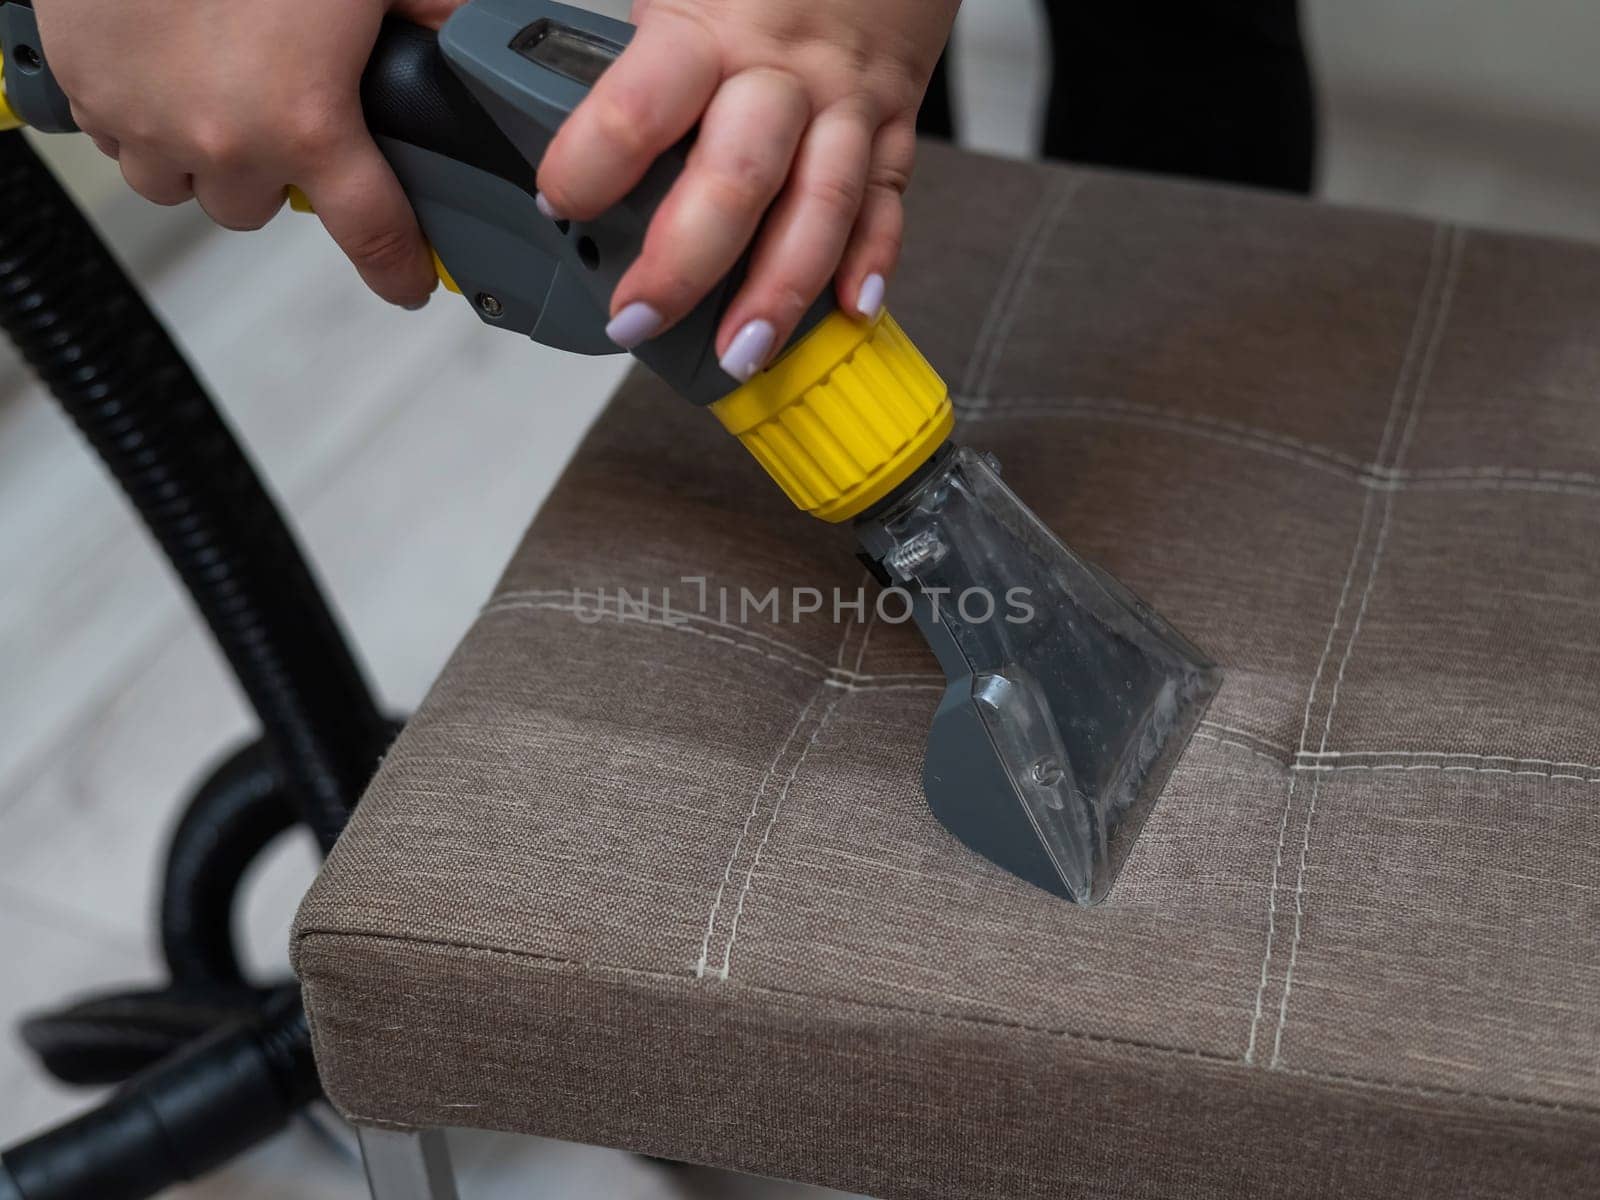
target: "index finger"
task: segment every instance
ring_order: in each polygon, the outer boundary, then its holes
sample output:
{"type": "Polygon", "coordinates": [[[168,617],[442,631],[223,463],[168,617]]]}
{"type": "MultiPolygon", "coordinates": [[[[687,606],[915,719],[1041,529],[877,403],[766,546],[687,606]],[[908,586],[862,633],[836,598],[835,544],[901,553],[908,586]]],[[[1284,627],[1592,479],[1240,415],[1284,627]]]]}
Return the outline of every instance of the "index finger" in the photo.
{"type": "Polygon", "coordinates": [[[420,307],[432,292],[437,278],[425,242],[408,199],[388,163],[364,130],[339,154],[330,157],[333,165],[301,185],[328,234],[339,244],[371,290],[392,303],[411,308],[420,307]]]}
{"type": "Polygon", "coordinates": [[[615,204],[639,182],[655,159],[689,132],[704,112],[721,80],[720,53],[713,33],[695,19],[670,10],[644,20],[631,42],[562,125],[538,167],[538,185],[549,212],[560,218],[590,220],[615,204]]]}

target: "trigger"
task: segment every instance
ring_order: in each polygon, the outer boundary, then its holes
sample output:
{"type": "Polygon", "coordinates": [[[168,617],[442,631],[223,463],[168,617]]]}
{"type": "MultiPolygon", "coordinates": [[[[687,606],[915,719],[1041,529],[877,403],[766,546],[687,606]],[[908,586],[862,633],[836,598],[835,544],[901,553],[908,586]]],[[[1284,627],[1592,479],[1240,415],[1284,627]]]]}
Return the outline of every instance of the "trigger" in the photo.
{"type": "Polygon", "coordinates": [[[453,293],[460,295],[462,291],[441,259],[437,251],[430,246],[430,252],[435,271],[442,286],[453,293]]]}

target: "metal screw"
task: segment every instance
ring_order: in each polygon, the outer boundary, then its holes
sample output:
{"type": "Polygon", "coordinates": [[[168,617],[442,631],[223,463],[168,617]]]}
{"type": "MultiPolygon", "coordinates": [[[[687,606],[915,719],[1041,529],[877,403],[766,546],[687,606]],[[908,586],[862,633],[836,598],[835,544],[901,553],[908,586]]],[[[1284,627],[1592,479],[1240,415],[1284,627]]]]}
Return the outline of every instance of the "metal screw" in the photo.
{"type": "Polygon", "coordinates": [[[916,572],[941,560],[947,552],[947,548],[936,533],[930,529],[922,529],[892,549],[885,558],[886,563],[904,579],[911,579],[916,572]]]}
{"type": "Polygon", "coordinates": [[[500,299],[493,295],[485,292],[481,292],[476,295],[475,300],[476,305],[481,312],[490,319],[497,319],[503,316],[505,309],[500,299]]]}

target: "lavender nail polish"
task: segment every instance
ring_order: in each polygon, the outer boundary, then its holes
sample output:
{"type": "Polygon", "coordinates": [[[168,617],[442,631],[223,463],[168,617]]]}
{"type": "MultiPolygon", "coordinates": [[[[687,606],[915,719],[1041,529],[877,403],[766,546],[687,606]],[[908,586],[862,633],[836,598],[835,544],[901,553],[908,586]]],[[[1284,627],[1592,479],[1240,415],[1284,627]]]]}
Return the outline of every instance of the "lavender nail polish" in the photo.
{"type": "Polygon", "coordinates": [[[558,221],[563,219],[542,192],[536,192],[535,199],[536,207],[541,214],[551,221],[558,221]]]}
{"type": "Polygon", "coordinates": [[[741,328],[720,360],[722,370],[740,382],[748,381],[763,367],[772,351],[776,335],[775,327],[768,321],[759,319],[749,322],[741,328]]]}
{"type": "Polygon", "coordinates": [[[663,316],[648,303],[636,301],[623,308],[606,326],[605,333],[614,343],[626,350],[632,350],[659,331],[663,323],[663,316]]]}
{"type": "Polygon", "coordinates": [[[859,291],[856,303],[856,308],[859,315],[868,320],[876,319],[883,306],[886,288],[884,277],[880,274],[872,273],[864,280],[859,291]]]}

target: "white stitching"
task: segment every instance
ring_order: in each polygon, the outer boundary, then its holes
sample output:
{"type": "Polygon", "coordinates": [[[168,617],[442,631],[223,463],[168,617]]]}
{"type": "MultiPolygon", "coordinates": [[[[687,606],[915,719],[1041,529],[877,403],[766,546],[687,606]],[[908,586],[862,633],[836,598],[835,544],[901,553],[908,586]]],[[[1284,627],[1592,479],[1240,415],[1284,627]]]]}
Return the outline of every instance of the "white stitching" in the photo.
{"type": "Polygon", "coordinates": [[[1265,454],[1326,473],[1351,483],[1364,483],[1358,468],[1346,469],[1339,465],[1275,444],[1273,439],[1250,437],[1195,425],[1184,418],[1117,410],[1109,407],[1099,410],[1077,405],[1071,409],[1042,406],[1036,409],[1013,407],[1002,410],[976,409],[959,409],[962,419],[968,423],[1000,419],[1018,415],[1071,416],[1105,420],[1114,423],[1168,430],[1231,446],[1265,454]]]}
{"type": "Polygon", "coordinates": [[[990,348],[996,335],[1001,315],[1015,289],[1025,262],[1038,251],[1038,234],[1051,210],[1052,198],[1064,184],[1058,183],[1057,187],[1044,191],[1030,216],[1027,227],[1017,241],[998,281],[963,374],[962,392],[971,392],[979,377],[987,374],[990,358],[990,348]]]}
{"type": "Polygon", "coordinates": [[[1456,765],[1434,764],[1364,764],[1337,766],[1294,766],[1291,770],[1318,774],[1327,774],[1350,771],[1384,772],[1437,771],[1444,773],[1463,772],[1580,782],[1591,784],[1600,783],[1600,776],[1592,777],[1574,774],[1548,771],[1506,768],[1495,768],[1464,764],[1456,765]]]}
{"type": "MultiPolygon", "coordinates": [[[[349,942],[368,944],[396,941],[447,957],[503,958],[533,965],[542,970],[578,969],[592,977],[607,979],[645,979],[683,986],[689,978],[684,972],[629,967],[460,941],[303,927],[298,939],[301,944],[319,943],[319,949],[349,942]]],[[[1218,1052],[1079,1030],[1046,1026],[955,1011],[876,1000],[848,999],[828,995],[827,1000],[848,1009],[906,1014],[984,1030],[1001,1029],[1124,1049],[1169,1058],[1197,1059],[1226,1066],[1237,1061],[1218,1052]]],[[[1554,1111],[1589,1117],[1600,1115],[1600,1108],[1510,1093],[1412,1084],[1361,1074],[1284,1067],[1282,1073],[1314,1080],[1350,1083],[1396,1093],[1480,1100],[1537,1111],[1554,1111]]],[[[817,999],[817,994],[741,981],[733,986],[755,995],[807,1000],[817,999]]],[[[348,1118],[361,1123],[409,1128],[416,1127],[347,1112],[348,1118]]],[[[313,1014],[310,1020],[316,1040],[316,1022],[313,1014]]]]}
{"type": "Polygon", "coordinates": [[[1600,765],[1577,761],[1524,757],[1512,754],[1487,754],[1483,753],[1409,750],[1330,750],[1318,752],[1304,752],[1297,754],[1297,758],[1328,758],[1337,759],[1361,757],[1384,758],[1390,757],[1411,758],[1470,759],[1485,762],[1502,762],[1517,766],[1543,766],[1556,768],[1565,767],[1600,772],[1600,765]]]}
{"type": "Polygon", "coordinates": [[[874,628],[877,615],[876,605],[866,623],[866,627],[856,655],[853,671],[849,674],[858,679],[862,677],[861,668],[863,664],[868,643],[874,628]]]}
{"type": "Polygon", "coordinates": [[[754,855],[738,899],[725,948],[722,966],[718,977],[725,981],[729,978],[731,966],[731,952],[736,938],[740,920],[757,870],[784,803],[807,757],[842,700],[844,692],[835,697],[816,724],[791,769],[787,778],[774,803],[768,821],[754,855]]]}
{"type": "Polygon", "coordinates": [[[896,691],[923,691],[943,693],[947,685],[935,683],[908,683],[863,685],[846,681],[828,679],[823,681],[822,686],[839,690],[848,693],[864,692],[869,693],[896,691]]]}
{"type": "MultiPolygon", "coordinates": [[[[660,612],[666,624],[697,623],[732,632],[769,645],[821,667],[828,665],[824,659],[784,641],[755,631],[744,625],[723,620],[704,613],[697,613],[670,607],[666,604],[652,605],[647,603],[641,606],[645,613],[660,612]]],[[[582,589],[535,589],[509,592],[493,597],[485,608],[485,612],[509,601],[565,598],[582,605],[584,599],[582,589]]],[[[594,607],[603,612],[622,612],[625,620],[627,614],[636,611],[631,604],[624,610],[621,606],[609,611],[603,603],[597,603],[594,607]]]]}
{"type": "Polygon", "coordinates": [[[1216,730],[1222,733],[1228,733],[1247,738],[1265,748],[1278,751],[1285,756],[1291,756],[1294,752],[1292,748],[1282,744],[1276,743],[1249,730],[1231,726],[1209,719],[1204,719],[1200,722],[1201,726],[1216,730]]]}
{"type": "MultiPolygon", "coordinates": [[[[1257,748],[1235,740],[1202,731],[1197,731],[1193,736],[1226,747],[1243,751],[1293,773],[1327,774],[1352,771],[1383,772],[1437,771],[1444,773],[1473,773],[1600,784],[1600,774],[1589,776],[1549,770],[1519,769],[1512,767],[1492,767],[1470,764],[1422,763],[1311,765],[1301,763],[1289,764],[1257,748]]],[[[1577,763],[1561,763],[1538,759],[1513,759],[1509,756],[1502,756],[1509,761],[1525,763],[1545,763],[1553,767],[1567,766],[1600,772],[1600,767],[1577,763]]],[[[1455,757],[1453,755],[1419,751],[1394,751],[1390,752],[1362,752],[1378,755],[1455,757]]],[[[1486,758],[1493,762],[1493,756],[1469,756],[1486,758]]],[[[1338,755],[1337,751],[1329,751],[1328,756],[1338,755]]]]}
{"type": "Polygon", "coordinates": [[[598,619],[609,619],[620,624],[629,624],[666,629],[696,636],[754,654],[811,677],[815,676],[815,670],[800,662],[764,651],[758,647],[666,617],[656,618],[635,613],[621,614],[603,607],[587,607],[576,603],[564,604],[553,601],[519,601],[491,604],[482,610],[483,615],[519,610],[535,610],[567,613],[576,617],[583,614],[593,615],[598,619]]]}
{"type": "Polygon", "coordinates": [[[990,309],[996,320],[992,338],[985,349],[980,372],[972,379],[964,378],[963,392],[983,394],[988,391],[1022,306],[1021,302],[1028,292],[1041,254],[1071,203],[1084,184],[1086,177],[1076,176],[1063,180],[1047,208],[1043,208],[1041,218],[1019,245],[1027,248],[1002,305],[990,309]]]}
{"type": "Polygon", "coordinates": [[[1198,427],[1197,432],[1211,430],[1235,434],[1245,439],[1264,442],[1289,450],[1298,451],[1312,460],[1309,465],[1326,468],[1343,467],[1353,472],[1365,471],[1369,466],[1358,457],[1289,435],[1209,414],[1111,397],[1083,395],[1058,396],[978,397],[957,396],[953,400],[962,407],[963,415],[972,418],[1000,417],[1013,410],[1044,415],[1068,415],[1074,412],[1085,412],[1096,415],[1126,415],[1198,427]]]}
{"type": "Polygon", "coordinates": [[[1354,456],[1288,435],[1204,414],[1109,398],[1064,396],[1058,397],[1005,397],[988,400],[974,399],[975,407],[960,409],[964,421],[1002,420],[1017,416],[1079,418],[1165,430],[1267,455],[1313,469],[1368,489],[1384,492],[1409,490],[1515,492],[1588,496],[1600,495],[1600,475],[1585,472],[1493,465],[1404,469],[1363,461],[1354,456]]]}
{"type": "Polygon", "coordinates": [[[1205,732],[1201,730],[1195,732],[1192,736],[1197,739],[1206,740],[1227,747],[1241,750],[1253,756],[1269,762],[1282,769],[1287,769],[1286,765],[1283,760],[1273,755],[1244,743],[1205,732]]]}
{"type": "Polygon", "coordinates": [[[1524,492],[1538,494],[1569,495],[1591,497],[1600,494],[1600,488],[1593,485],[1574,483],[1538,482],[1507,478],[1502,479],[1429,480],[1425,479],[1396,481],[1392,484],[1383,486],[1380,490],[1397,491],[1414,490],[1443,491],[1524,492]]]}
{"type": "MultiPolygon", "coordinates": [[[[1449,318],[1460,270],[1466,235],[1459,229],[1452,229],[1443,285],[1436,305],[1426,351],[1418,372],[1413,401],[1394,453],[1394,465],[1400,467],[1408,450],[1422,410],[1438,352],[1449,318]]],[[[1303,930],[1305,881],[1309,849],[1321,781],[1321,775],[1316,776],[1304,826],[1295,894],[1295,917],[1290,955],[1286,969],[1270,1067],[1279,1067],[1294,974],[1303,930]]],[[[1366,614],[1392,524],[1393,492],[1385,497],[1383,513],[1363,593],[1330,695],[1319,751],[1325,751],[1344,678],[1366,614]]]]}
{"type": "MultiPolygon", "coordinates": [[[[1280,821],[1269,887],[1266,942],[1244,1059],[1247,1064],[1253,1063],[1276,936],[1277,898],[1289,818],[1293,808],[1298,776],[1291,773],[1280,821]]],[[[1300,738],[1301,746],[1305,743],[1317,690],[1343,616],[1355,570],[1365,544],[1373,497],[1370,493],[1363,503],[1362,519],[1326,641],[1308,693],[1300,738]]]]}
{"type": "MultiPolygon", "coordinates": [[[[859,689],[831,679],[823,679],[804,712],[808,712],[829,686],[842,689],[829,703],[798,755],[774,803],[740,892],[725,945],[722,966],[718,977],[725,981],[729,976],[732,947],[757,868],[775,825],[782,807],[799,772],[822,730],[846,694],[859,689]]],[[[856,621],[852,620],[846,627],[836,654],[836,663],[841,665],[856,621]]],[[[864,623],[862,646],[864,650],[866,638],[870,635],[870,624],[864,623]]],[[[730,872],[739,848],[737,844],[729,865],[730,872]]],[[[771,770],[775,770],[782,753],[774,759],[771,770]]],[[[890,685],[886,690],[908,685],[890,685]]],[[[791,731],[790,740],[799,727],[798,722],[795,731],[791,731]]],[[[703,953],[701,971],[703,975],[704,959],[703,953]]],[[[722,890],[719,885],[719,903],[722,890]]],[[[744,838],[741,832],[740,844],[744,838]]],[[[784,749],[789,745],[787,740],[784,749]]]]}
{"type": "MultiPolygon", "coordinates": [[[[1280,823],[1269,885],[1266,941],[1244,1058],[1247,1064],[1253,1064],[1276,937],[1277,897],[1289,817],[1292,811],[1299,775],[1291,772],[1280,823]]],[[[1396,411],[1402,402],[1414,359],[1423,342],[1432,297],[1440,265],[1440,232],[1437,226],[1431,246],[1429,266],[1398,375],[1377,457],[1381,460],[1394,424],[1396,411]]],[[[1325,644],[1308,692],[1298,749],[1305,749],[1314,703],[1333,644],[1343,619],[1343,614],[1366,539],[1374,494],[1369,492],[1363,503],[1361,522],[1325,644]]]]}
{"type": "MultiPolygon", "coordinates": [[[[768,785],[776,773],[778,765],[818,700],[823,696],[828,679],[820,682],[773,758],[752,802],[752,806],[734,846],[720,882],[708,920],[707,930],[696,969],[696,977],[703,977],[708,963],[710,941],[714,933],[716,919],[726,888],[731,882],[731,873],[768,785]]],[[[730,932],[729,947],[725,952],[722,978],[727,979],[727,961],[733,935],[737,927],[738,913],[742,911],[751,876],[747,876],[730,932]]],[[[816,729],[797,759],[794,769],[775,803],[773,820],[793,778],[816,736],[816,729]]],[[[855,623],[853,619],[845,628],[835,658],[836,663],[841,662],[855,623]]],[[[827,719],[842,698],[840,694],[831,702],[819,725],[827,719]]],[[[763,846],[772,829],[770,821],[761,841],[763,846]]]]}
{"type": "Polygon", "coordinates": [[[775,776],[779,764],[822,693],[820,687],[810,698],[775,754],[756,792],[749,812],[727,862],[712,905],[695,973],[697,978],[703,977],[708,964],[709,944],[714,934],[715,924],[726,889],[731,883],[732,870],[769,784],[775,776]]]}
{"type": "MultiPolygon", "coordinates": [[[[695,627],[697,623],[730,630],[761,641],[825,670],[827,676],[856,685],[892,680],[898,682],[928,682],[942,680],[942,676],[926,672],[863,673],[837,665],[827,666],[821,658],[782,641],[711,617],[656,605],[621,611],[614,607],[584,603],[578,589],[551,589],[506,594],[482,608],[483,615],[516,610],[529,610],[563,612],[576,617],[585,615],[622,624],[634,624],[683,632],[758,655],[814,677],[815,672],[798,663],[732,638],[695,627]],[[578,597],[564,604],[555,600],[511,600],[508,596],[578,597]]],[[[846,639],[856,623],[853,618],[846,628],[846,639]]]]}
{"type": "MultiPolygon", "coordinates": [[[[822,686],[849,692],[900,691],[944,692],[946,685],[941,676],[920,672],[863,673],[839,667],[828,667],[829,677],[822,680],[822,686]]],[[[670,610],[670,619],[646,617],[630,613],[619,618],[615,611],[555,602],[524,602],[494,603],[484,609],[485,613],[524,609],[562,612],[572,615],[601,612],[610,619],[670,630],[680,630],[737,648],[761,654],[760,650],[728,638],[676,623],[679,616],[693,616],[670,610]]],[[[1600,771],[1600,765],[1574,761],[1541,759],[1507,754],[1477,754],[1462,752],[1386,750],[1336,751],[1293,751],[1297,759],[1356,757],[1420,757],[1465,758],[1600,771]]],[[[1288,754],[1292,750],[1249,731],[1205,719],[1204,727],[1253,739],[1261,745],[1288,754]]],[[[1296,766],[1296,770],[1315,771],[1369,769],[1352,765],[1347,767],[1296,766]]],[[[775,656],[763,656],[799,670],[798,664],[775,656]]],[[[1207,739],[1227,745],[1239,745],[1213,735],[1205,735],[1207,739]]],[[[1577,776],[1550,775],[1559,779],[1581,779],[1577,776]]],[[[552,591],[546,594],[569,595],[573,593],[552,591]]],[[[1270,755],[1261,755],[1285,765],[1270,755]]],[[[1260,754],[1252,746],[1244,749],[1260,754]]],[[[1382,767],[1370,769],[1399,769],[1382,767]]]]}
{"type": "Polygon", "coordinates": [[[1456,478],[1481,479],[1514,479],[1518,480],[1600,484],[1600,476],[1589,472],[1523,468],[1499,465],[1439,468],[1397,469],[1394,474],[1414,479],[1437,479],[1444,480],[1456,478]]]}
{"type": "Polygon", "coordinates": [[[830,688],[855,688],[859,691],[876,691],[879,685],[888,688],[900,688],[904,686],[944,686],[944,675],[935,675],[929,670],[899,670],[890,674],[880,675],[867,673],[859,675],[840,667],[830,671],[826,681],[830,688]],[[866,682],[868,686],[862,689],[861,682],[866,682]]]}

